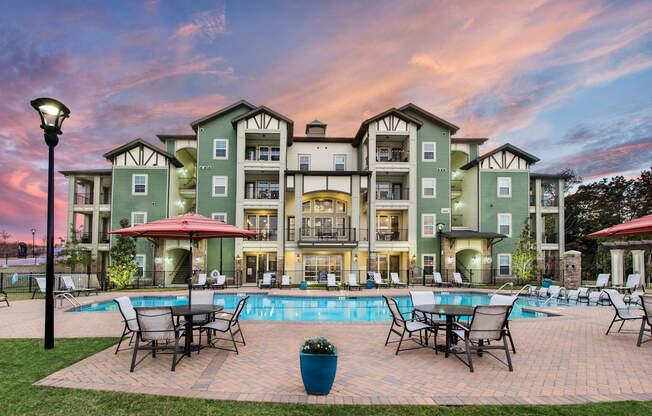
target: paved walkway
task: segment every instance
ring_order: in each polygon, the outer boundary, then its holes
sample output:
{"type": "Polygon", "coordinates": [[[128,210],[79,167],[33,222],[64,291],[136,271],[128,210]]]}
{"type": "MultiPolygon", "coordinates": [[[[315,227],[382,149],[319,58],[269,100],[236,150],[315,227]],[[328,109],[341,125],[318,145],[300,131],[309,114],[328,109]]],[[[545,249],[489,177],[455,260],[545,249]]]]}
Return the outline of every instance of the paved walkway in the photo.
{"type": "MultiPolygon", "coordinates": [[[[518,353],[513,355],[514,373],[490,356],[474,357],[475,373],[469,373],[467,368],[454,357],[447,358],[428,349],[406,351],[395,357],[393,346],[383,346],[389,323],[321,323],[242,321],[247,343],[239,355],[219,350],[207,349],[181,361],[174,373],[169,371],[171,357],[167,355],[145,359],[133,374],[129,372],[130,350],[114,355],[113,347],[55,373],[36,383],[40,385],[231,400],[344,404],[564,404],[594,401],[652,400],[652,342],[637,348],[635,334],[603,335],[612,317],[611,308],[583,307],[557,308],[563,316],[513,320],[511,326],[518,353]],[[298,349],[304,338],[325,335],[337,345],[339,353],[338,371],[331,394],[327,396],[308,396],[303,389],[299,368],[298,349]]],[[[56,336],[114,336],[121,331],[120,317],[114,312],[69,313],[56,311],[56,336]]],[[[20,301],[0,310],[1,325],[10,327],[5,335],[40,336],[43,301],[20,301]],[[27,325],[19,324],[26,319],[27,325]]],[[[325,292],[308,292],[312,295],[325,295],[325,292]]],[[[362,291],[372,295],[377,295],[376,291],[362,291]]],[[[406,291],[396,290],[392,294],[400,294],[406,291]]],[[[630,323],[625,328],[637,329],[630,323]]]]}

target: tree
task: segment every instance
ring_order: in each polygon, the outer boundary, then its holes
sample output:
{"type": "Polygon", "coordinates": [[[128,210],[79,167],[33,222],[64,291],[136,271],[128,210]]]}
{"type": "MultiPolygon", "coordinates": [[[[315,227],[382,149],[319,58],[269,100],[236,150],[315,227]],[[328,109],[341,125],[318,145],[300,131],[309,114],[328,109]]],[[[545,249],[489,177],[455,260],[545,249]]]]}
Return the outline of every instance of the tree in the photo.
{"type": "Polygon", "coordinates": [[[2,253],[3,255],[7,255],[7,241],[11,236],[11,234],[7,231],[3,229],[4,230],[0,230],[0,237],[2,240],[2,253]]]}
{"type": "Polygon", "coordinates": [[[81,265],[85,267],[87,273],[90,272],[89,268],[95,260],[91,250],[85,248],[80,246],[77,237],[75,228],[71,226],[70,234],[71,238],[67,240],[60,238],[61,243],[65,243],[65,248],[58,254],[63,258],[57,262],[69,268],[73,273],[77,266],[81,265]]]}
{"type": "MultiPolygon", "coordinates": [[[[120,289],[133,283],[135,276],[138,271],[135,261],[136,253],[136,247],[135,240],[131,237],[122,235],[118,235],[116,244],[111,247],[110,252],[111,264],[107,269],[109,280],[120,289]]],[[[125,228],[129,226],[128,219],[121,219],[120,224],[121,228],[125,228]]]]}
{"type": "Polygon", "coordinates": [[[526,218],[524,226],[519,236],[518,246],[512,256],[512,266],[516,274],[521,280],[525,282],[533,280],[537,277],[537,269],[536,260],[537,256],[536,241],[530,232],[529,222],[526,218]]]}

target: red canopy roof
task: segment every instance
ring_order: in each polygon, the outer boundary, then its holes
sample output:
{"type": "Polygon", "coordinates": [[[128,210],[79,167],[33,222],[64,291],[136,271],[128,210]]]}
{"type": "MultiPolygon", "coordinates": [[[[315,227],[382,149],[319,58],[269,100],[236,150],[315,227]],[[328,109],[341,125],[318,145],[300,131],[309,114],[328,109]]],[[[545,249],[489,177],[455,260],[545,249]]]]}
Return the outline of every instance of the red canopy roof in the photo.
{"type": "Polygon", "coordinates": [[[613,237],[642,234],[652,234],[652,214],[650,214],[645,216],[620,224],[589,234],[589,236],[596,237],[613,237]]]}
{"type": "Polygon", "coordinates": [[[247,238],[255,236],[258,233],[243,229],[193,213],[188,213],[178,216],[154,221],[147,223],[109,232],[109,234],[120,234],[135,237],[163,238],[178,239],[190,239],[197,240],[213,238],[247,238]]]}

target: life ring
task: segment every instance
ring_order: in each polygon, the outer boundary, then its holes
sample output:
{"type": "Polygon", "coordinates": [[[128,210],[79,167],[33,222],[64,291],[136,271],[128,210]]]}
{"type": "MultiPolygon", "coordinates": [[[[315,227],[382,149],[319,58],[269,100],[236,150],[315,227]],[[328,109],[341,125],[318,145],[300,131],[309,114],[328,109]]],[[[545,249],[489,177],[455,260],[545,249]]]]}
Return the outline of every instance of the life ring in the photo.
{"type": "Polygon", "coordinates": [[[220,274],[218,271],[219,270],[213,269],[215,270],[211,271],[211,277],[216,279],[220,274]]]}

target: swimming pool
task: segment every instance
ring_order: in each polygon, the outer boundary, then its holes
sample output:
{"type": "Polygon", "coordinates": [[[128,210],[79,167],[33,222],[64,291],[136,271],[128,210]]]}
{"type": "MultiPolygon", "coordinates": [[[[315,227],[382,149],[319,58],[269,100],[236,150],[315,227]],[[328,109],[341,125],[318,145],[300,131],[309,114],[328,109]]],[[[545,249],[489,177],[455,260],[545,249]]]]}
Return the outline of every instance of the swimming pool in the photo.
{"type": "MultiPolygon", "coordinates": [[[[340,321],[357,322],[390,321],[391,315],[382,297],[287,297],[269,296],[262,294],[251,294],[241,318],[247,320],[296,321],[340,321]]],[[[484,305],[489,303],[490,296],[483,293],[441,292],[435,294],[436,304],[484,305]]],[[[133,306],[170,306],[187,304],[187,296],[146,296],[131,298],[133,306]]],[[[520,296],[509,318],[514,319],[543,317],[547,315],[523,310],[523,308],[541,306],[545,300],[520,296]]],[[[233,310],[244,294],[216,294],[213,303],[224,306],[225,310],[233,310]]],[[[118,310],[116,302],[107,301],[74,308],[68,312],[93,311],[107,311],[118,310]]],[[[401,311],[408,311],[412,309],[410,297],[396,297],[401,311]]],[[[545,306],[573,306],[561,301],[552,301],[545,306]]]]}

